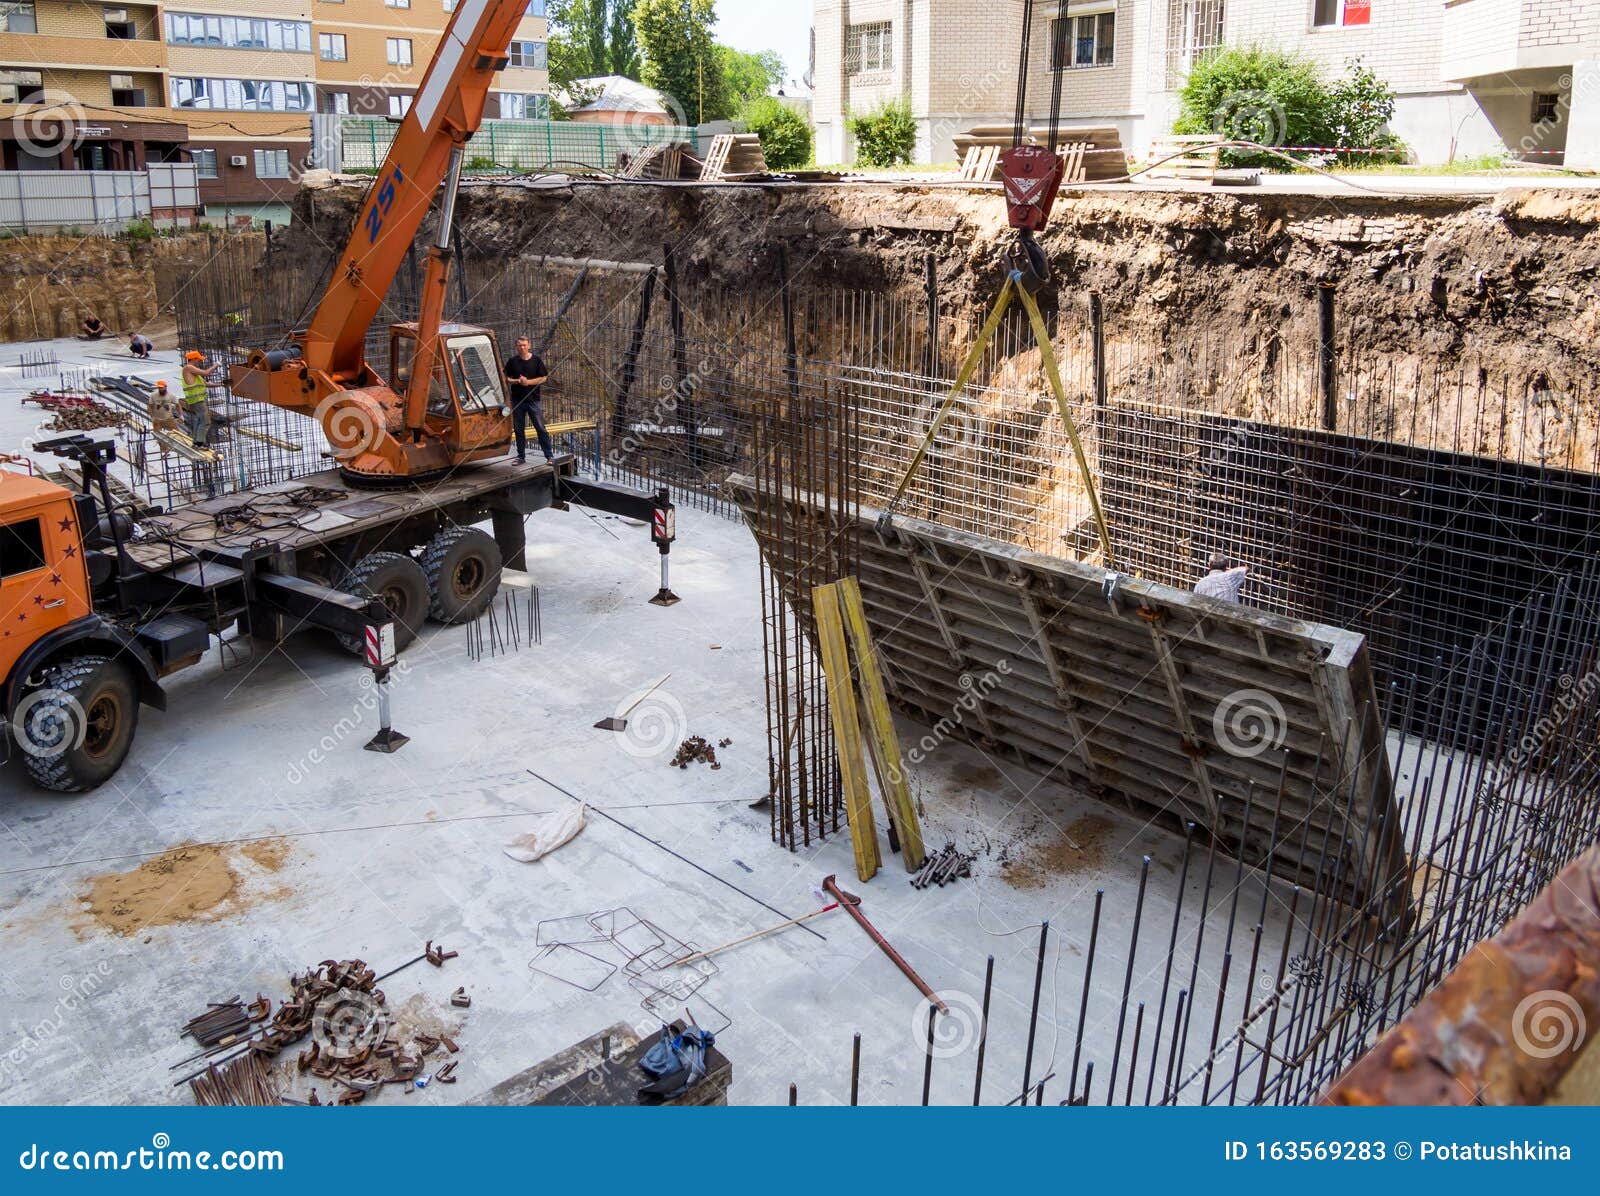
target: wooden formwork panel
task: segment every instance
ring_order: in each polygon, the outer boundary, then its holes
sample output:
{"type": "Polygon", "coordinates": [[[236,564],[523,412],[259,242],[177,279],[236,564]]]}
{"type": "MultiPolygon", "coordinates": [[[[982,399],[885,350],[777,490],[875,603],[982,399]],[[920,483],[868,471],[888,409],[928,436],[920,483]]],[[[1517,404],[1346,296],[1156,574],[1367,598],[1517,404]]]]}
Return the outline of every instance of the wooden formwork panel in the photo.
{"type": "MultiPolygon", "coordinates": [[[[820,534],[854,536],[859,547],[860,585],[888,691],[904,712],[931,727],[938,738],[959,737],[1005,751],[1047,776],[1075,780],[1090,792],[1181,830],[1191,820],[1230,854],[1331,895],[1391,922],[1404,920],[1410,898],[1409,872],[1372,676],[1362,636],[1116,574],[1114,585],[1103,570],[905,517],[881,526],[878,512],[864,507],[853,520],[817,529],[820,534]]],[[[735,476],[727,482],[796,612],[809,619],[809,595],[793,590],[794,559],[774,529],[830,518],[805,494],[760,494],[748,477],[735,476]]]]}

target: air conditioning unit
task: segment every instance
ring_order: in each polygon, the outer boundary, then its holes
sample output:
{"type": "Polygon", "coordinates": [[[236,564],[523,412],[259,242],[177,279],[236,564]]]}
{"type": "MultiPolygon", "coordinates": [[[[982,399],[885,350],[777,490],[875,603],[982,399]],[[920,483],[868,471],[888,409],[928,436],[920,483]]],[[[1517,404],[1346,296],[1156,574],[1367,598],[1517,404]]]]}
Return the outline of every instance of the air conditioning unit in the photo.
{"type": "Polygon", "coordinates": [[[238,167],[243,167],[247,165],[247,157],[244,155],[232,155],[229,160],[231,166],[238,167]]]}

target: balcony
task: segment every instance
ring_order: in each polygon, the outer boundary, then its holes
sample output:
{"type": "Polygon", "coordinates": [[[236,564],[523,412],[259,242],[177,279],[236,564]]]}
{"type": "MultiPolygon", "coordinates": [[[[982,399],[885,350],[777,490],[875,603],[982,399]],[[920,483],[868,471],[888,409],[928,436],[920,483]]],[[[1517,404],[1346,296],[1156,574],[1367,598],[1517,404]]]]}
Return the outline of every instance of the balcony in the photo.
{"type": "Polygon", "coordinates": [[[127,40],[102,37],[80,37],[25,33],[0,33],[0,64],[44,70],[56,70],[80,68],[121,73],[144,70],[160,71],[163,67],[163,43],[153,40],[127,40]]]}
{"type": "Polygon", "coordinates": [[[1447,82],[1463,82],[1477,78],[1519,71],[1568,67],[1580,58],[1593,55],[1593,49],[1583,52],[1585,22],[1593,20],[1568,0],[1445,0],[1442,36],[1441,77],[1447,82]]]}

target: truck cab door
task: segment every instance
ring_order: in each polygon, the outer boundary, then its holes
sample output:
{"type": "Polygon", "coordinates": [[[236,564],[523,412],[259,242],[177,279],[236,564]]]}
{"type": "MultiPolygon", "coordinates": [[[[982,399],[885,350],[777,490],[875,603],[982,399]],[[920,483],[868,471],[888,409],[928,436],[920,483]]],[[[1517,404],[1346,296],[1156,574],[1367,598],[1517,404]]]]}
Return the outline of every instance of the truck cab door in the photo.
{"type": "Polygon", "coordinates": [[[8,676],[17,660],[32,643],[92,611],[76,511],[70,501],[62,500],[0,514],[0,677],[8,676]]]}

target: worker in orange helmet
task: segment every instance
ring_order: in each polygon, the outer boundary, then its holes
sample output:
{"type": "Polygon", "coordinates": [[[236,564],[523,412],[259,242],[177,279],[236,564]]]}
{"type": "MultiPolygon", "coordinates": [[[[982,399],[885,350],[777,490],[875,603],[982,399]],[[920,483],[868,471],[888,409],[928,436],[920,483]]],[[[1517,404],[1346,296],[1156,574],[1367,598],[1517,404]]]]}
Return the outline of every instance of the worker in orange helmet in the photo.
{"type": "Polygon", "coordinates": [[[184,423],[195,446],[199,448],[206,447],[209,439],[210,415],[208,404],[208,384],[216,371],[216,367],[208,365],[204,354],[196,350],[186,352],[182,375],[184,423]]]}

